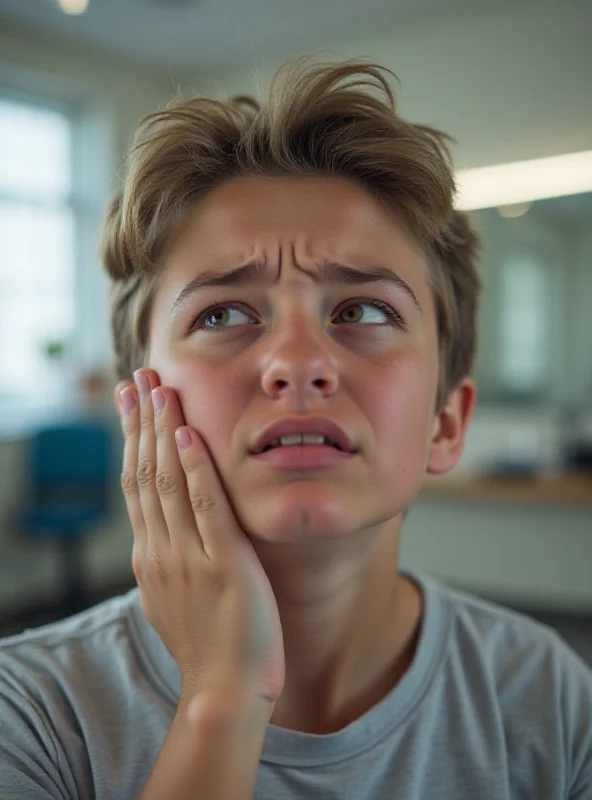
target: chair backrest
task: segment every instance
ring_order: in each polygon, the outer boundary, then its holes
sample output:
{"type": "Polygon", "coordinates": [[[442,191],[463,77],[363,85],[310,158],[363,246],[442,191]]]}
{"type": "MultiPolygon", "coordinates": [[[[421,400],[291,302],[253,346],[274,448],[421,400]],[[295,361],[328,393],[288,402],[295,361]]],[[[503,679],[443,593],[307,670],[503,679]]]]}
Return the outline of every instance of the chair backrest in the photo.
{"type": "Polygon", "coordinates": [[[107,488],[112,475],[111,462],[111,438],[109,428],[99,422],[81,420],[43,428],[36,431],[30,442],[30,476],[36,496],[40,499],[53,493],[54,499],[65,490],[72,499],[77,495],[81,497],[94,496],[98,500],[105,500],[107,496],[107,488]]]}

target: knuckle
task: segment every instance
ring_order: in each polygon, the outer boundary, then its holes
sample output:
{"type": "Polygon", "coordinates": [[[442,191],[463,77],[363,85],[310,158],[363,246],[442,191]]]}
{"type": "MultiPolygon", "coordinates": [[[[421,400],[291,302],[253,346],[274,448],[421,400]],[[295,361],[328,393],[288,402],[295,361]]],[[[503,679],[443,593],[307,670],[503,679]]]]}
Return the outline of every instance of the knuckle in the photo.
{"type": "Polygon", "coordinates": [[[163,557],[162,553],[157,550],[153,550],[148,556],[147,562],[150,575],[160,583],[166,583],[168,577],[169,571],[167,567],[166,561],[163,557]]]}
{"type": "Polygon", "coordinates": [[[121,417],[121,424],[124,435],[127,437],[133,434],[136,426],[136,422],[133,414],[129,414],[129,415],[121,417]]]}
{"type": "Polygon", "coordinates": [[[144,576],[144,569],[143,560],[138,551],[134,547],[132,554],[131,564],[133,573],[138,583],[143,582],[144,576]]]}
{"type": "Polygon", "coordinates": [[[177,481],[170,472],[161,467],[157,469],[155,482],[158,493],[164,495],[173,495],[178,492],[179,486],[177,481]]]}
{"type": "Polygon", "coordinates": [[[140,487],[146,487],[152,484],[155,479],[155,466],[153,462],[147,459],[142,459],[138,465],[137,474],[137,482],[140,487]]]}
{"type": "Polygon", "coordinates": [[[196,490],[194,491],[190,491],[189,495],[192,509],[197,514],[201,514],[206,513],[212,510],[215,504],[213,497],[210,495],[196,490]]]}
{"type": "Polygon", "coordinates": [[[137,477],[135,473],[130,470],[126,469],[122,472],[120,481],[123,492],[127,495],[135,493],[137,490],[137,477]]]}
{"type": "Polygon", "coordinates": [[[185,463],[184,468],[187,474],[195,474],[199,475],[203,471],[204,465],[203,461],[198,458],[193,458],[190,460],[186,459],[185,463]]]}
{"type": "Polygon", "coordinates": [[[157,438],[160,439],[164,438],[168,434],[167,427],[163,418],[163,414],[160,414],[159,421],[155,421],[154,429],[157,438]]]}
{"type": "Polygon", "coordinates": [[[144,413],[140,417],[140,428],[144,431],[150,432],[154,430],[154,422],[152,418],[144,413]]]}

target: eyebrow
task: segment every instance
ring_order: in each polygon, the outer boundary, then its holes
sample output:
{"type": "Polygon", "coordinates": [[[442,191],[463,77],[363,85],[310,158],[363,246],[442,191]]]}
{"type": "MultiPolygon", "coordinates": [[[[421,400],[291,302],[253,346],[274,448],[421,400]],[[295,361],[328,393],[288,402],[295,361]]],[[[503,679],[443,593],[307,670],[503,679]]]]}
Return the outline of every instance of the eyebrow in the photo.
{"type": "MultiPolygon", "coordinates": [[[[336,284],[357,285],[376,283],[394,287],[408,295],[418,310],[422,311],[419,301],[410,286],[399,276],[390,269],[379,266],[370,266],[360,269],[332,261],[323,261],[318,264],[314,273],[307,273],[320,285],[336,284]]],[[[254,259],[231,270],[223,272],[207,271],[197,276],[187,283],[175,299],[171,307],[171,313],[175,312],[190,296],[201,289],[223,287],[238,287],[256,285],[263,285],[270,282],[269,264],[254,259]]]]}

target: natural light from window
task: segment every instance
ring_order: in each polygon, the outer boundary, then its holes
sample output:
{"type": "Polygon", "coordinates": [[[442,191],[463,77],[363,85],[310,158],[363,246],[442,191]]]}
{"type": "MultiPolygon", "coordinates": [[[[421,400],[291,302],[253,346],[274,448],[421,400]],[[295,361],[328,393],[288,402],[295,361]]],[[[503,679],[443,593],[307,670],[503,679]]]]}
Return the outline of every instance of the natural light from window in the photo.
{"type": "Polygon", "coordinates": [[[0,400],[42,407],[56,392],[59,386],[64,354],[75,325],[74,275],[75,217],[72,196],[72,123],[66,114],[54,109],[0,98],[0,265],[0,400]]]}
{"type": "Polygon", "coordinates": [[[542,389],[547,379],[550,345],[548,333],[550,313],[549,281],[545,262],[528,253],[522,253],[510,258],[502,266],[502,300],[503,318],[500,325],[501,344],[500,357],[500,376],[505,389],[510,392],[523,393],[536,392],[542,389]]]}

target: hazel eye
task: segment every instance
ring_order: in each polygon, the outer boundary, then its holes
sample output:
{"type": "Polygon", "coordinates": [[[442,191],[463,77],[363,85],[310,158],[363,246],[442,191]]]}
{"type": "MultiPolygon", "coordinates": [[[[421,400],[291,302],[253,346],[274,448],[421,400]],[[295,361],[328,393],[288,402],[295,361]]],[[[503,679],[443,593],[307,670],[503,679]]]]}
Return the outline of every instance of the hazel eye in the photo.
{"type": "MultiPolygon", "coordinates": [[[[387,303],[373,298],[363,298],[349,301],[337,311],[336,319],[340,317],[342,323],[355,325],[361,323],[382,327],[395,326],[399,328],[404,328],[404,322],[400,315],[387,303]],[[364,310],[370,308],[370,313],[364,310]]],[[[196,317],[190,329],[190,333],[200,331],[211,333],[238,326],[258,324],[257,320],[253,319],[252,313],[247,308],[235,303],[226,303],[209,307],[196,317]]]]}
{"type": "Polygon", "coordinates": [[[337,315],[342,317],[342,321],[347,324],[356,324],[363,320],[365,324],[382,325],[388,325],[393,323],[402,328],[403,321],[399,314],[387,304],[379,300],[368,298],[348,302],[347,305],[342,306],[337,315]],[[374,313],[366,316],[363,311],[364,307],[370,307],[374,313]],[[382,315],[383,319],[376,319],[376,313],[382,315]],[[383,317],[387,318],[386,322],[383,317]]]}
{"type": "Polygon", "coordinates": [[[238,307],[233,305],[226,304],[211,307],[202,312],[195,320],[191,328],[192,331],[197,330],[206,330],[210,331],[223,329],[240,325],[245,324],[244,319],[240,319],[240,316],[247,318],[247,324],[251,324],[247,313],[238,307]],[[239,320],[235,319],[238,314],[239,320]]]}

